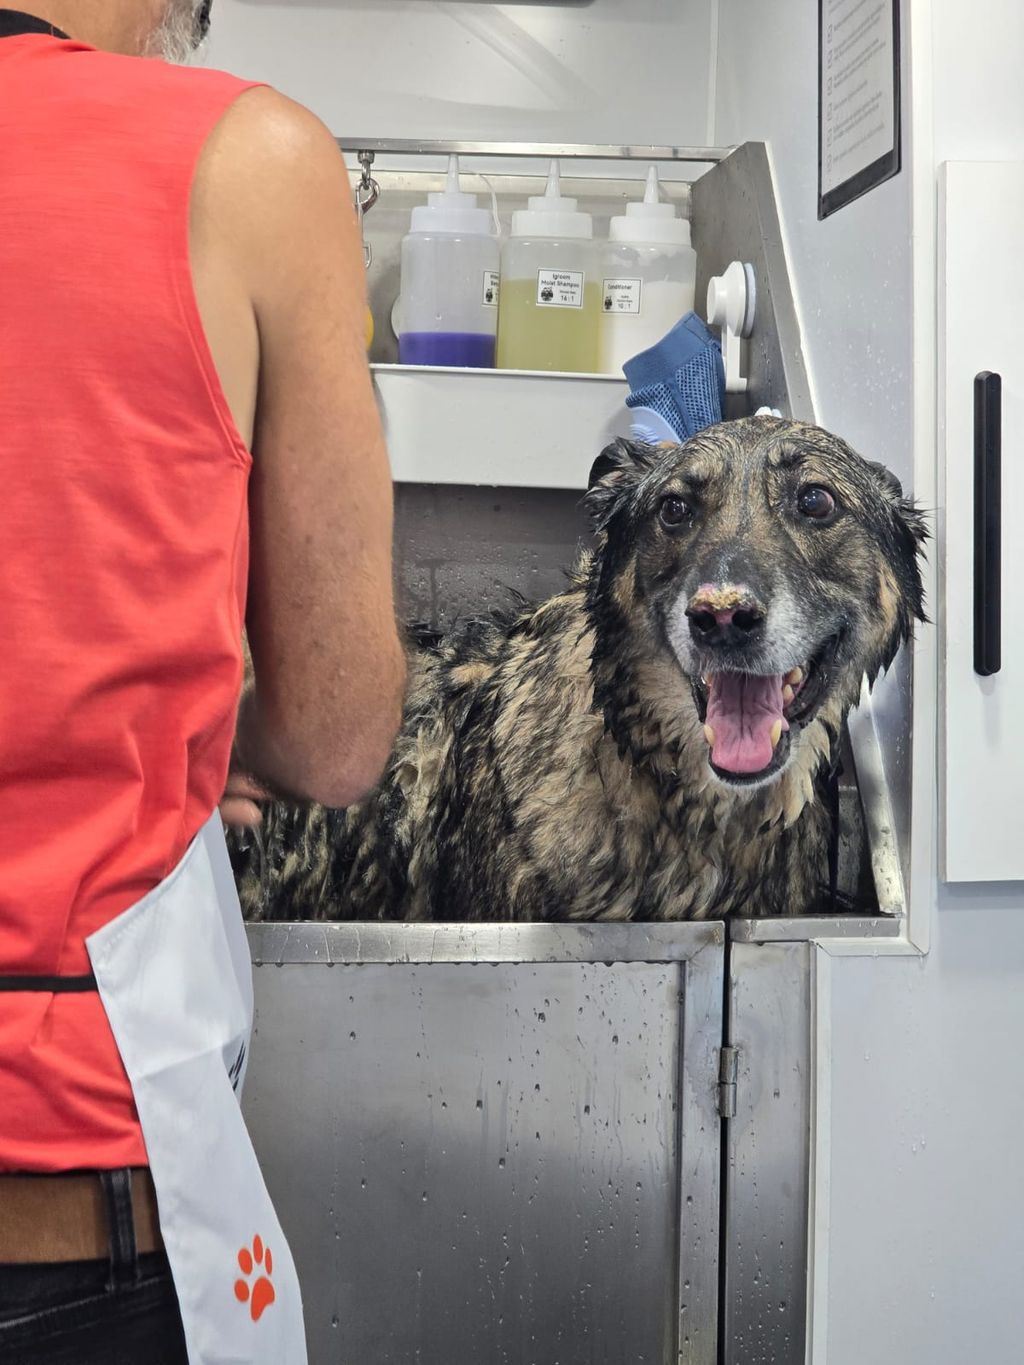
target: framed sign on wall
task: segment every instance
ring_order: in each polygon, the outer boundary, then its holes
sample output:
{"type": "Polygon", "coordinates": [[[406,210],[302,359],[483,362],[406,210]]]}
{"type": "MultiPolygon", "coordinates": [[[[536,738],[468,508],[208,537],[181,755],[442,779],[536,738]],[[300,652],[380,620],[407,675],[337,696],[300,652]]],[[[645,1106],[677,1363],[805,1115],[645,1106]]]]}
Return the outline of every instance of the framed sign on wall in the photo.
{"type": "Polygon", "coordinates": [[[823,219],[898,173],[901,163],[899,31],[899,0],[819,0],[819,219],[823,219]]]}

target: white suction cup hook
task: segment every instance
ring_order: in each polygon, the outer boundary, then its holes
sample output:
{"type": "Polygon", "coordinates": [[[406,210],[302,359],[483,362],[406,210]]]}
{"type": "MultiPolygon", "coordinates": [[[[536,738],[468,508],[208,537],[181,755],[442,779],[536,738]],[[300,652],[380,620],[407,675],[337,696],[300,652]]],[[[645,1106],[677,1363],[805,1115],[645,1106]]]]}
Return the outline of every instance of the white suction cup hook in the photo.
{"type": "Polygon", "coordinates": [[[709,279],[707,298],[707,324],[721,328],[721,341],[727,392],[745,392],[749,381],[740,374],[740,339],[750,336],[753,329],[756,299],[756,285],[752,265],[733,260],[722,275],[709,279]]]}

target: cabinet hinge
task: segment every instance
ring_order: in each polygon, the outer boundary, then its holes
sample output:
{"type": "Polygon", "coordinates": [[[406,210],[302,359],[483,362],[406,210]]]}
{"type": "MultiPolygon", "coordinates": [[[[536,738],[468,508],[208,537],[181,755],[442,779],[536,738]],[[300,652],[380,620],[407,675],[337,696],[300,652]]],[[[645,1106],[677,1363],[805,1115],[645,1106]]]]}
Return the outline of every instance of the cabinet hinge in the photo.
{"type": "Polygon", "coordinates": [[[719,1114],[724,1118],[734,1117],[736,1113],[737,1095],[738,1054],[737,1048],[723,1046],[719,1053],[719,1077],[717,1091],[717,1105],[719,1114]]]}

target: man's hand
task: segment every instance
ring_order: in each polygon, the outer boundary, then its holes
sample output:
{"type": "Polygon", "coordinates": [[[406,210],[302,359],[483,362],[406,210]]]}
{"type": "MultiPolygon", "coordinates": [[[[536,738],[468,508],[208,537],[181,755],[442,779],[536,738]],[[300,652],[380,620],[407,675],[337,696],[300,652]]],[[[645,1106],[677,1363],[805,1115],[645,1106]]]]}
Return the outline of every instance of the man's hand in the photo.
{"type": "Polygon", "coordinates": [[[256,802],[267,799],[272,795],[250,775],[242,772],[231,771],[228,776],[226,788],[219,804],[220,815],[225,825],[238,829],[254,828],[261,823],[261,811],[256,802]]]}

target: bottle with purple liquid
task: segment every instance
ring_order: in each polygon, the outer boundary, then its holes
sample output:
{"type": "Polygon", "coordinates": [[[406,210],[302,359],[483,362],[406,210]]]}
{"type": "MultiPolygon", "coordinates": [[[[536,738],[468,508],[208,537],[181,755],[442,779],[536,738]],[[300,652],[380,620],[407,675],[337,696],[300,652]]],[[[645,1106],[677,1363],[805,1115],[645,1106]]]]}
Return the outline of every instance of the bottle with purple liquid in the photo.
{"type": "Polygon", "coordinates": [[[401,293],[398,311],[399,359],[401,364],[485,368],[494,366],[499,282],[499,248],[490,211],[478,207],[476,196],[459,190],[458,158],[450,157],[446,190],[428,195],[428,204],[413,209],[410,231],[403,240],[401,255],[401,293]]]}

